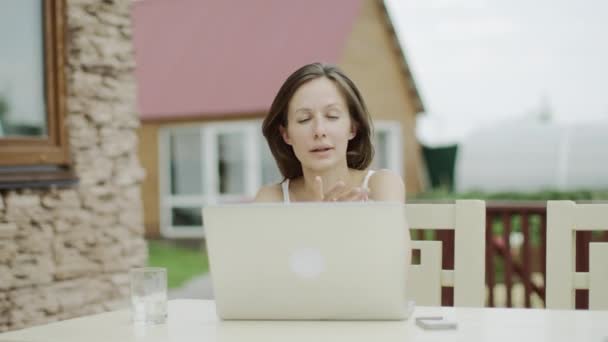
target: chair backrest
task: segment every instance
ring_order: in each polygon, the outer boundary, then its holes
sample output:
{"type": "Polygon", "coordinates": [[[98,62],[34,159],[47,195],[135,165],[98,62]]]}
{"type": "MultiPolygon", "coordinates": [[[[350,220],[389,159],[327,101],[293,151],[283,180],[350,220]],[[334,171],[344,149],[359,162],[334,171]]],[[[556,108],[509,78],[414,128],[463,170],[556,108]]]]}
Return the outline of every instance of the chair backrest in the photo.
{"type": "Polygon", "coordinates": [[[608,309],[608,243],[589,243],[589,272],[576,272],[575,267],[575,235],[576,231],[593,231],[608,230],[608,204],[577,204],[571,201],[548,201],[547,207],[546,276],[546,307],[553,309],[569,309],[574,308],[575,300],[575,289],[589,289],[589,309],[608,309]]]}
{"type": "Polygon", "coordinates": [[[437,306],[441,305],[441,293],[442,286],[454,288],[454,306],[484,307],[485,300],[485,202],[480,200],[459,200],[452,204],[406,204],[406,216],[410,229],[454,229],[454,270],[442,270],[442,241],[412,241],[412,249],[420,249],[420,265],[411,265],[408,274],[408,297],[415,300],[417,305],[430,305],[437,306]]]}

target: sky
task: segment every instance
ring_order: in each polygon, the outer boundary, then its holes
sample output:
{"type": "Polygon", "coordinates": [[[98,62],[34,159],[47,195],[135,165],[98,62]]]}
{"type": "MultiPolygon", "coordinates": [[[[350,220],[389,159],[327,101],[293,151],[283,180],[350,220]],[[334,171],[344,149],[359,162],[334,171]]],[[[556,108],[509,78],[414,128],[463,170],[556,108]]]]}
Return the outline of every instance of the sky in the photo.
{"type": "Polygon", "coordinates": [[[442,145],[461,141],[476,130],[510,120],[535,119],[540,112],[550,113],[555,122],[568,125],[580,122],[608,122],[608,0],[508,0],[385,0],[426,109],[426,114],[419,116],[417,135],[422,142],[429,145],[442,145]]]}

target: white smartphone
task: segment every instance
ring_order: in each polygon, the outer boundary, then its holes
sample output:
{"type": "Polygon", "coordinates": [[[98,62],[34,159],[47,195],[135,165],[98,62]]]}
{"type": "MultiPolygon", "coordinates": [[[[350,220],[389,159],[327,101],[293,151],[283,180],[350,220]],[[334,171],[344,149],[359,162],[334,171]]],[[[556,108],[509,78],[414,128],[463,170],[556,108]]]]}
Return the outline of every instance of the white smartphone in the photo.
{"type": "Polygon", "coordinates": [[[439,316],[432,316],[430,317],[419,317],[415,318],[416,324],[421,328],[425,330],[453,330],[457,329],[457,322],[447,320],[443,317],[439,316]]]}

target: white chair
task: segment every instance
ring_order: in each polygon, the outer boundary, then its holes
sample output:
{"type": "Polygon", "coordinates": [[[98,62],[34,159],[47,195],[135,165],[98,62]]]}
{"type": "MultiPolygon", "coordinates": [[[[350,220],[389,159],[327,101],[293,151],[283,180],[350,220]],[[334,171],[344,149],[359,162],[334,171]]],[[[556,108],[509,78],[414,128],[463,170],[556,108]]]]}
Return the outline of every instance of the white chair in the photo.
{"type": "Polygon", "coordinates": [[[452,204],[406,204],[406,216],[410,229],[454,229],[454,270],[442,270],[442,241],[411,241],[412,249],[420,249],[420,265],[410,265],[407,285],[408,297],[415,300],[417,305],[441,306],[441,286],[454,287],[454,306],[484,307],[485,300],[485,202],[478,200],[459,200],[452,204]]]}
{"type": "Polygon", "coordinates": [[[608,309],[608,243],[590,243],[589,250],[589,272],[575,272],[575,231],[608,230],[608,204],[577,204],[571,201],[548,201],[547,207],[546,262],[546,307],[553,309],[572,309],[575,305],[575,289],[589,289],[589,309],[608,309]]]}

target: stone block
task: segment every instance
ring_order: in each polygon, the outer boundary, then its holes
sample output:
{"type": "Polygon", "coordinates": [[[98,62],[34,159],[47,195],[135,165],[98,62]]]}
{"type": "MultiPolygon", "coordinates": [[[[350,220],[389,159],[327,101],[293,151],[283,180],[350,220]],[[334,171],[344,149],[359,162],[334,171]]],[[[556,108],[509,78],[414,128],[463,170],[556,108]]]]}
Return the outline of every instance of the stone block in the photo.
{"type": "MultiPolygon", "coordinates": [[[[8,266],[0,264],[0,290],[6,290],[12,287],[13,285],[13,275],[11,270],[8,266]]],[[[2,310],[2,299],[3,294],[1,292],[0,294],[0,313],[2,310]]],[[[0,324],[2,324],[1,322],[0,320],[0,324]]]]}
{"type": "Polygon", "coordinates": [[[6,199],[7,208],[10,209],[26,208],[35,207],[40,207],[40,197],[35,194],[19,194],[14,192],[10,192],[6,199]]]}
{"type": "MultiPolygon", "coordinates": [[[[75,165],[81,179],[81,186],[86,186],[97,185],[109,180],[112,175],[112,161],[104,157],[98,146],[93,148],[80,151],[78,155],[75,158],[75,165]],[[93,181],[94,182],[86,182],[83,180],[89,173],[93,181]]],[[[79,189],[81,196],[83,193],[82,189],[79,189]]]]}
{"type": "Polygon", "coordinates": [[[143,215],[141,215],[141,211],[137,211],[125,210],[123,209],[119,214],[119,221],[120,226],[127,228],[129,232],[138,236],[143,235],[144,231],[143,215]]]}
{"type": "Polygon", "coordinates": [[[135,131],[122,129],[102,128],[100,132],[102,143],[102,151],[105,156],[111,158],[130,153],[136,150],[137,146],[137,135],[135,131]]]}
{"type": "Polygon", "coordinates": [[[121,157],[117,158],[114,168],[115,179],[114,177],[115,184],[121,187],[130,186],[134,185],[139,184],[143,181],[145,174],[143,167],[139,163],[135,155],[127,155],[129,156],[121,157]]]}
{"type": "Polygon", "coordinates": [[[54,268],[49,256],[17,255],[11,263],[14,278],[13,283],[13,287],[22,287],[32,285],[48,284],[53,281],[54,268]]]}
{"type": "Polygon", "coordinates": [[[76,249],[81,253],[87,252],[92,248],[97,245],[98,239],[95,231],[90,229],[89,227],[82,226],[72,230],[63,234],[61,234],[56,242],[66,247],[71,247],[76,249]]]}
{"type": "Polygon", "coordinates": [[[52,239],[41,234],[33,234],[26,237],[17,239],[15,240],[17,244],[19,253],[24,254],[41,254],[50,255],[51,253],[52,239]]]}
{"type": "MultiPolygon", "coordinates": [[[[95,213],[93,222],[92,226],[96,231],[96,236],[100,239],[98,240],[101,244],[107,242],[108,240],[103,239],[104,235],[103,233],[105,230],[114,228],[119,225],[117,216],[115,211],[110,211],[110,213],[95,213]]],[[[114,204],[118,207],[116,203],[114,204]]]]}
{"type": "MultiPolygon", "coordinates": [[[[98,96],[105,99],[110,99],[113,97],[103,96],[99,96],[99,90],[104,87],[103,82],[103,76],[95,74],[82,72],[79,71],[72,74],[69,78],[70,87],[68,87],[68,94],[74,96],[89,98],[94,98],[98,96]]],[[[89,45],[83,45],[81,48],[79,57],[81,61],[86,58],[91,58],[95,63],[97,59],[96,52],[93,46],[89,45]]]]}
{"type": "Polygon", "coordinates": [[[89,279],[85,287],[86,291],[84,292],[86,301],[88,303],[101,303],[117,298],[115,288],[117,287],[111,283],[105,276],[101,276],[95,278],[89,279]]]}
{"type": "Polygon", "coordinates": [[[57,220],[54,224],[54,229],[55,233],[60,233],[58,234],[64,233],[72,229],[72,225],[66,221],[64,220],[57,220]]]}
{"type": "Polygon", "coordinates": [[[0,223],[0,239],[10,239],[17,235],[17,225],[14,223],[0,223]]]}
{"type": "Polygon", "coordinates": [[[18,224],[26,224],[32,221],[43,222],[48,222],[51,218],[51,214],[42,208],[40,198],[37,194],[18,194],[12,191],[6,198],[6,212],[5,219],[9,222],[13,222],[18,224]]]}
{"type": "Polygon", "coordinates": [[[0,264],[5,264],[9,263],[13,261],[17,254],[18,248],[16,244],[13,240],[0,240],[0,264]]]}
{"type": "Polygon", "coordinates": [[[86,254],[89,259],[105,264],[115,263],[120,265],[124,261],[122,257],[122,249],[120,245],[116,244],[104,244],[91,249],[86,254]]]}
{"type": "Polygon", "coordinates": [[[130,278],[128,273],[117,273],[110,276],[110,280],[112,284],[120,287],[125,286],[129,286],[130,282],[130,278]]]}
{"type": "Polygon", "coordinates": [[[93,214],[85,210],[76,208],[59,208],[54,211],[54,219],[57,221],[64,221],[69,224],[73,226],[90,226],[92,220],[93,214]]]}
{"type": "Polygon", "coordinates": [[[105,24],[104,27],[121,26],[131,26],[130,18],[120,14],[121,13],[115,13],[112,11],[101,11],[96,13],[97,17],[102,24],[105,24]]]}
{"type": "Polygon", "coordinates": [[[89,275],[95,275],[101,271],[100,265],[86,258],[80,251],[75,248],[68,248],[59,243],[55,243],[54,250],[55,271],[54,275],[56,280],[61,280],[72,279],[89,275]]]}
{"type": "Polygon", "coordinates": [[[67,11],[68,21],[71,27],[72,26],[87,27],[99,25],[99,22],[95,15],[89,13],[81,6],[75,6],[71,3],[72,6],[68,6],[67,11]]]}
{"type": "MultiPolygon", "coordinates": [[[[8,325],[10,321],[9,316],[9,312],[12,306],[8,299],[7,295],[4,293],[0,293],[0,326],[1,327],[4,326],[9,326],[8,325]]],[[[0,329],[0,333],[2,331],[1,328],[0,329]]]]}
{"type": "Polygon", "coordinates": [[[113,114],[115,110],[115,106],[111,103],[105,102],[101,102],[87,110],[87,116],[94,122],[98,125],[105,125],[110,123],[113,118],[113,114]]]}
{"type": "Polygon", "coordinates": [[[53,226],[45,221],[37,221],[29,220],[27,224],[22,222],[18,224],[18,228],[16,233],[15,238],[20,239],[24,239],[29,238],[34,236],[39,238],[52,239],[54,232],[53,226]]]}
{"type": "Polygon", "coordinates": [[[56,190],[42,196],[42,205],[47,208],[51,209],[59,207],[66,208],[80,208],[81,205],[79,195],[77,191],[73,189],[66,189],[64,190],[56,190]]]}
{"type": "Polygon", "coordinates": [[[14,290],[9,292],[8,297],[12,305],[10,312],[10,323],[14,328],[45,323],[53,320],[52,315],[57,314],[60,310],[58,299],[50,290],[48,287],[37,286],[14,290]]]}
{"type": "Polygon", "coordinates": [[[79,149],[88,148],[92,148],[98,145],[99,141],[98,135],[98,131],[94,124],[89,122],[82,116],[72,115],[68,116],[69,134],[70,143],[73,148],[79,149]]]}

